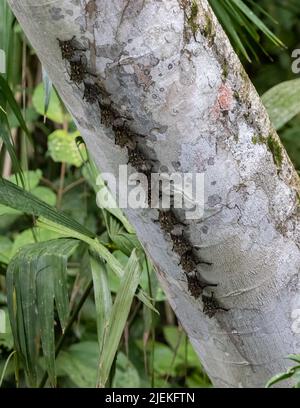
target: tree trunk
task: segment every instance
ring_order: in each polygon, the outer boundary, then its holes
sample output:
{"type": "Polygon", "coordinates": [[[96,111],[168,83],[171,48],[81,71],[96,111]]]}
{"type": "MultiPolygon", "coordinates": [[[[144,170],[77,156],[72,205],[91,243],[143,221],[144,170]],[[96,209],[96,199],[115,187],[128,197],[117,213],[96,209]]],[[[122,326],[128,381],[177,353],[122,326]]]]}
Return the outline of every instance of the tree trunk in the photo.
{"type": "MultiPolygon", "coordinates": [[[[7,0],[76,123],[100,170],[118,175],[118,165],[128,163],[128,150],[115,144],[114,124],[117,117],[125,117],[126,127],[135,133],[140,151],[160,169],[169,172],[204,172],[205,188],[204,216],[197,220],[185,220],[184,233],[194,247],[194,256],[201,261],[197,267],[202,278],[218,285],[213,291],[219,305],[229,311],[219,310],[211,318],[203,312],[203,299],[190,292],[185,273],[172,246],[170,235],[164,233],[156,221],[159,212],[154,209],[125,210],[154,266],[170,303],[185,329],[215,387],[262,387],[271,376],[286,369],[289,364],[285,358],[290,353],[299,352],[299,272],[300,262],[299,243],[300,225],[298,219],[298,177],[269,120],[267,113],[221,27],[205,0],[86,0],[7,0]],[[83,99],[83,87],[70,82],[68,63],[62,58],[57,39],[68,40],[74,35],[85,51],[88,71],[98,76],[86,74],[92,82],[97,81],[105,91],[106,107],[102,103],[102,122],[99,106],[83,99]],[[107,108],[110,112],[107,124],[107,108]]],[[[184,213],[178,209],[176,216],[183,221],[184,213]]],[[[212,290],[206,287],[204,293],[209,294],[212,290]]]]}

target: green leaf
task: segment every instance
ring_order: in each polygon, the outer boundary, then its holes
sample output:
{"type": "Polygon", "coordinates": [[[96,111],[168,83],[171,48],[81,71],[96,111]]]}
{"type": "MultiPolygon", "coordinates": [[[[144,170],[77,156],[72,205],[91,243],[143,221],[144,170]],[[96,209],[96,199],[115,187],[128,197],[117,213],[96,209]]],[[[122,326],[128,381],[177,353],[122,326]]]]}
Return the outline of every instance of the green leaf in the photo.
{"type": "Polygon", "coordinates": [[[27,229],[18,234],[15,239],[12,246],[11,251],[9,255],[9,259],[11,259],[17,252],[20,249],[24,246],[30,244],[32,244],[36,242],[43,242],[62,237],[58,234],[41,228],[34,227],[34,228],[27,229]]]}
{"type": "Polygon", "coordinates": [[[110,317],[112,306],[112,302],[111,293],[109,289],[107,278],[107,274],[105,264],[101,260],[91,256],[90,260],[93,279],[94,294],[95,298],[96,312],[97,332],[99,347],[99,351],[101,351],[103,346],[104,336],[107,329],[110,317]]]}
{"type": "MultiPolygon", "coordinates": [[[[46,187],[42,187],[38,185],[42,177],[42,173],[39,169],[35,171],[29,171],[23,172],[23,180],[24,188],[29,191],[34,195],[44,201],[50,205],[54,206],[56,202],[56,195],[53,191],[46,187]]],[[[21,215],[22,212],[0,204],[0,215],[9,214],[17,215],[21,215]]],[[[8,180],[15,184],[18,184],[18,178],[16,175],[12,175],[8,180]]]]}
{"type": "MultiPolygon", "coordinates": [[[[24,187],[27,191],[31,191],[38,186],[39,183],[42,177],[42,172],[40,169],[33,171],[27,171],[23,172],[24,178],[24,187]]],[[[18,177],[15,175],[13,175],[8,178],[8,180],[15,184],[18,184],[18,177]]]]}
{"type": "Polygon", "coordinates": [[[61,326],[64,330],[69,313],[68,306],[68,296],[66,276],[67,259],[78,245],[78,241],[70,239],[61,239],[26,245],[16,254],[8,265],[7,274],[7,287],[9,316],[16,350],[23,363],[31,386],[37,386],[37,366],[39,338],[41,335],[42,347],[47,369],[51,383],[55,386],[55,356],[54,333],[54,302],[55,300],[61,326]]]}
{"type": "Polygon", "coordinates": [[[43,116],[45,115],[47,118],[57,123],[62,124],[64,123],[65,117],[62,105],[53,88],[52,89],[49,97],[48,94],[49,101],[49,105],[46,114],[45,113],[45,104],[46,96],[44,86],[41,82],[35,89],[32,101],[35,108],[38,113],[43,116]]]}
{"type": "MultiPolygon", "coordinates": [[[[155,372],[159,375],[165,375],[176,376],[176,370],[177,366],[184,364],[184,358],[179,355],[175,355],[173,350],[165,344],[159,342],[155,342],[154,354],[154,358],[153,363],[155,372]]],[[[152,353],[152,344],[148,343],[147,346],[147,351],[152,353]]],[[[137,343],[140,349],[144,349],[144,346],[140,340],[137,343]]]]}
{"type": "MultiPolygon", "coordinates": [[[[51,384],[56,386],[55,357],[55,346],[54,323],[54,282],[55,278],[54,276],[50,277],[51,270],[55,271],[57,267],[61,267],[61,265],[57,265],[57,258],[50,255],[45,255],[39,258],[39,269],[36,280],[36,304],[38,312],[39,324],[40,322],[41,339],[44,358],[51,384]]],[[[66,287],[64,296],[68,302],[67,292],[66,287]]]]}
{"type": "Polygon", "coordinates": [[[79,148],[76,143],[76,139],[79,135],[78,131],[71,133],[69,133],[64,130],[56,130],[48,136],[48,150],[51,157],[55,162],[64,162],[77,167],[80,167],[87,158],[83,156],[87,153],[83,144],[79,148]],[[81,149],[80,153],[78,149],[81,149]]]}
{"type": "Polygon", "coordinates": [[[292,354],[288,355],[288,358],[293,361],[300,364],[300,354],[292,354]]]}
{"type": "Polygon", "coordinates": [[[0,204],[4,205],[30,215],[37,216],[42,216],[51,221],[73,230],[88,237],[94,237],[94,234],[92,233],[83,226],[68,216],[40,200],[32,194],[7,180],[0,179],[0,204]]]}
{"type": "Polygon", "coordinates": [[[41,186],[38,186],[32,190],[32,194],[34,195],[42,201],[46,202],[49,205],[54,207],[56,203],[56,194],[49,188],[41,186]]]}
{"type": "Polygon", "coordinates": [[[0,75],[0,94],[1,92],[3,96],[5,96],[7,102],[13,112],[19,123],[22,130],[26,133],[29,138],[31,138],[31,136],[25,122],[18,104],[14,97],[14,96],[7,82],[1,74],[0,75]]]}
{"type": "Polygon", "coordinates": [[[44,110],[44,118],[45,118],[48,111],[51,98],[52,84],[52,82],[44,68],[43,66],[42,69],[42,73],[44,88],[45,93],[44,110]]]}
{"type": "Polygon", "coordinates": [[[284,45],[280,39],[268,29],[261,19],[259,19],[253,11],[241,0],[231,0],[241,11],[250,21],[255,26],[260,30],[276,45],[282,47],[284,47],[284,45]]]}
{"type": "Polygon", "coordinates": [[[3,263],[7,264],[9,261],[9,257],[12,247],[13,243],[12,242],[8,237],[0,236],[0,262],[3,263]]]}
{"type": "Polygon", "coordinates": [[[288,371],[290,372],[282,373],[278,374],[274,376],[267,382],[266,387],[266,388],[270,388],[271,387],[277,383],[290,378],[292,377],[294,373],[293,371],[288,371]]]}
{"type": "Polygon", "coordinates": [[[124,215],[121,209],[119,209],[114,198],[109,190],[106,185],[101,175],[98,171],[94,163],[90,157],[89,160],[83,168],[83,175],[88,182],[94,190],[96,194],[98,207],[106,210],[119,220],[127,231],[128,233],[132,234],[136,233],[134,229],[130,224],[124,215]]]}
{"type": "Polygon", "coordinates": [[[270,118],[277,131],[286,124],[294,117],[300,113],[300,100],[299,96],[300,92],[300,79],[296,79],[294,80],[286,81],[279,84],[269,90],[262,96],[262,100],[265,106],[268,111],[270,118]]]}
{"type": "Polygon", "coordinates": [[[189,342],[186,348],[186,336],[184,332],[177,327],[173,326],[165,326],[163,329],[164,335],[168,343],[174,352],[183,358],[187,357],[186,364],[190,367],[200,367],[199,359],[196,353],[189,342]]]}
{"type": "Polygon", "coordinates": [[[68,349],[61,352],[57,359],[57,371],[59,376],[65,375],[69,376],[71,380],[77,387],[84,388],[90,388],[95,387],[97,372],[97,362],[99,358],[99,350],[97,342],[87,341],[83,341],[79,343],[71,345],[68,349]]]}
{"type": "Polygon", "coordinates": [[[117,246],[122,252],[129,256],[134,248],[142,250],[142,248],[135,234],[129,234],[115,217],[111,216],[109,213],[104,211],[103,214],[107,229],[110,238],[117,246]]]}
{"type": "Polygon", "coordinates": [[[102,351],[100,356],[98,378],[98,387],[105,387],[118,347],[129,313],[132,301],[138,285],[141,271],[140,272],[139,262],[134,250],[127,265],[127,266],[118,292],[113,305],[106,333],[102,351]]]}
{"type": "Polygon", "coordinates": [[[140,388],[140,380],[139,375],[137,370],[132,363],[124,353],[118,351],[116,362],[116,370],[112,385],[113,388],[140,388]]]}
{"type": "MultiPolygon", "coordinates": [[[[257,60],[257,56],[254,48],[252,44],[253,41],[265,52],[261,42],[261,32],[275,45],[280,47],[284,47],[284,45],[280,39],[274,34],[243,0],[208,0],[219,21],[223,26],[237,52],[241,53],[247,61],[252,62],[250,57],[251,53],[257,60]]],[[[251,2],[253,10],[255,8],[258,13],[262,13],[271,20],[273,20],[271,16],[261,7],[259,7],[256,3],[251,2]]]]}

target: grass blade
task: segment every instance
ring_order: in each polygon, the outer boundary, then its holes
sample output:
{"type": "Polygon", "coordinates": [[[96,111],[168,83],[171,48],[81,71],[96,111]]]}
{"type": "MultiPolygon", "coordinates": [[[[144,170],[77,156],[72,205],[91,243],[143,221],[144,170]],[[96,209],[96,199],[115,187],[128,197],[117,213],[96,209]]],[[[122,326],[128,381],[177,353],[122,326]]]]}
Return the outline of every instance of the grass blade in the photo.
{"type": "Polygon", "coordinates": [[[97,386],[100,387],[105,387],[106,384],[109,377],[110,372],[118,347],[130,310],[131,305],[140,279],[141,270],[137,256],[135,251],[133,251],[128,263],[118,292],[113,305],[107,330],[99,363],[99,368],[97,386]]]}
{"type": "Polygon", "coordinates": [[[35,196],[29,192],[28,192],[11,182],[0,178],[0,204],[2,204],[20,211],[27,214],[35,216],[43,216],[49,220],[73,230],[88,237],[94,237],[93,233],[67,215],[44,202],[40,200],[35,196]]]}
{"type": "Polygon", "coordinates": [[[101,260],[91,256],[90,261],[93,279],[94,294],[95,300],[96,312],[97,330],[99,349],[101,353],[101,351],[103,346],[104,336],[107,329],[110,317],[112,306],[112,300],[111,295],[108,284],[105,265],[101,260]]]}
{"type": "Polygon", "coordinates": [[[5,98],[7,102],[18,121],[22,129],[26,134],[29,138],[31,141],[31,136],[24,119],[18,104],[7,82],[1,74],[0,75],[0,91],[5,98]]]}
{"type": "Polygon", "coordinates": [[[45,94],[44,113],[44,122],[46,121],[46,117],[48,110],[50,102],[51,96],[52,86],[52,82],[44,68],[42,66],[42,73],[44,88],[45,94]]]}

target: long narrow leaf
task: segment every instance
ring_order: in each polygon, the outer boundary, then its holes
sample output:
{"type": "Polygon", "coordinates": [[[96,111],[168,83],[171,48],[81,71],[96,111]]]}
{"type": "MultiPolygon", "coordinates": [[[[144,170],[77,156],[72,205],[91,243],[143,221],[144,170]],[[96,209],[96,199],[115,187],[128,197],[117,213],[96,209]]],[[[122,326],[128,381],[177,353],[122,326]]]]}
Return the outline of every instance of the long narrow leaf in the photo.
{"type": "Polygon", "coordinates": [[[91,256],[90,259],[92,274],[93,278],[94,294],[95,298],[96,314],[97,330],[99,349],[101,353],[103,345],[104,338],[109,321],[112,307],[112,300],[111,295],[108,284],[105,265],[101,260],[91,256]]]}
{"type": "Polygon", "coordinates": [[[110,319],[99,363],[98,382],[98,387],[105,387],[106,384],[109,377],[110,372],[118,347],[129,313],[132,302],[134,296],[139,282],[141,271],[135,251],[133,251],[126,268],[123,279],[112,308],[110,319]]]}
{"type": "Polygon", "coordinates": [[[42,216],[56,223],[71,229],[89,237],[94,237],[94,234],[73,219],[42,201],[32,194],[26,191],[8,180],[0,179],[0,204],[2,204],[28,214],[35,216],[42,216]]]}
{"type": "Polygon", "coordinates": [[[31,136],[24,119],[18,104],[7,82],[1,74],[0,75],[0,93],[1,91],[3,96],[4,95],[7,102],[13,112],[19,123],[22,130],[26,133],[30,140],[31,136]]]}
{"type": "Polygon", "coordinates": [[[10,156],[13,168],[16,173],[16,174],[20,175],[21,180],[24,184],[20,162],[18,158],[10,131],[9,123],[7,117],[5,109],[6,108],[6,104],[0,89],[0,107],[2,107],[0,110],[0,137],[3,141],[9,155],[10,156]]]}

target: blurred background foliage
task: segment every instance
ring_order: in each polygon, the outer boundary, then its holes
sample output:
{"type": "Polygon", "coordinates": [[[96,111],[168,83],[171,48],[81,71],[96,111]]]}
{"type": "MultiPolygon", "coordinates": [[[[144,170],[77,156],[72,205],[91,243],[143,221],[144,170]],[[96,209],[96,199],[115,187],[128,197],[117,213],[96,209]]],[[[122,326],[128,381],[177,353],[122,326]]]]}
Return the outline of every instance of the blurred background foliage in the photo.
{"type": "MultiPolygon", "coordinates": [[[[120,212],[113,213],[97,208],[95,196],[97,173],[73,123],[39,63],[38,59],[4,0],[0,0],[0,49],[5,50],[7,57],[7,73],[1,77],[0,88],[0,163],[2,178],[27,190],[36,199],[64,212],[69,217],[88,229],[126,272],[123,280],[114,273],[117,268],[113,261],[104,265],[96,260],[95,265],[90,252],[82,241],[66,259],[59,258],[58,249],[52,262],[68,262],[59,269],[66,278],[66,289],[69,301],[69,314],[66,318],[68,329],[62,334],[60,328],[61,316],[57,306],[52,310],[55,321],[52,338],[50,334],[42,335],[42,345],[29,356],[24,355],[22,341],[30,348],[36,339],[27,339],[31,329],[35,330],[30,321],[23,323],[19,351],[15,354],[12,328],[6,318],[6,334],[0,334],[0,387],[26,386],[36,374],[41,387],[52,374],[55,339],[57,356],[55,369],[58,387],[93,387],[99,379],[99,354],[112,355],[112,362],[106,384],[113,387],[183,387],[211,387],[210,382],[198,359],[159,286],[152,268],[140,246],[131,227],[120,212]],[[125,308],[123,295],[132,289],[134,294],[137,286],[129,288],[125,278],[133,277],[138,268],[139,295],[130,299],[128,314],[120,317],[120,327],[110,327],[112,337],[120,335],[120,343],[113,346],[105,339],[106,333],[101,333],[101,306],[109,309],[110,316],[116,316],[125,308]],[[100,294],[97,286],[89,286],[92,279],[95,284],[103,278],[108,292],[100,294]],[[139,266],[134,265],[133,248],[136,252],[139,266]],[[99,303],[100,296],[108,298],[106,305],[99,303]],[[48,373],[41,382],[45,368],[48,373]],[[99,338],[103,348],[99,353],[99,338]],[[35,365],[33,374],[29,364],[35,365]]],[[[300,47],[300,5],[298,0],[262,0],[258,3],[251,0],[209,0],[240,56],[249,75],[261,95],[269,91],[264,98],[276,121],[278,109],[285,114],[278,125],[280,136],[297,170],[300,171],[300,108],[296,82],[282,88],[268,91],[280,82],[300,79],[292,70],[292,51],[300,47]]],[[[35,216],[25,215],[22,200],[12,207],[0,199],[0,308],[8,314],[9,299],[8,272],[15,280],[30,250],[41,250],[45,241],[49,252],[65,234],[60,228],[36,224],[35,216]]],[[[29,294],[20,286],[20,292],[24,298],[29,294]]],[[[44,282],[38,282],[41,290],[44,282]]],[[[40,313],[48,313],[44,307],[40,313]]]]}

